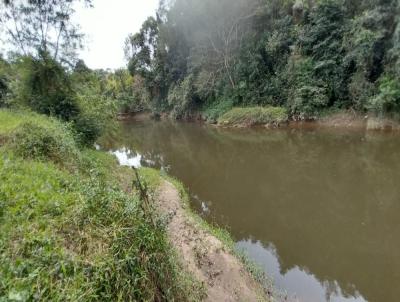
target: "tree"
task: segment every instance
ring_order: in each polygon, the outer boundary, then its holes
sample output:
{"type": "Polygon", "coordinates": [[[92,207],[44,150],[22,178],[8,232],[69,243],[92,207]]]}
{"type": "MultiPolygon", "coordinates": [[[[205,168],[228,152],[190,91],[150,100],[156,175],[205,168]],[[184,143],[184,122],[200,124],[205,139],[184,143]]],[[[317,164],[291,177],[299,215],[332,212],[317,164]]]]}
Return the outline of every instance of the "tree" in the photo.
{"type": "Polygon", "coordinates": [[[400,110],[397,104],[397,86],[393,84],[400,78],[400,53],[399,0],[235,0],[162,0],[156,18],[150,18],[144,23],[140,32],[129,37],[126,46],[129,69],[132,75],[141,77],[148,92],[149,98],[154,101],[151,106],[155,111],[165,110],[178,117],[185,117],[196,111],[211,111],[219,113],[232,106],[268,105],[285,106],[294,118],[317,118],[320,112],[332,107],[364,111],[376,106],[370,104],[385,104],[385,110],[400,110]]]}
{"type": "Polygon", "coordinates": [[[77,26],[72,22],[71,17],[74,12],[74,5],[76,2],[83,1],[90,6],[92,0],[11,0],[2,0],[0,3],[0,26],[4,29],[6,38],[4,42],[8,43],[13,47],[13,51],[24,56],[37,56],[43,53],[48,53],[53,60],[73,66],[73,62],[76,56],[76,51],[81,45],[83,36],[79,31],[77,26]]]}
{"type": "Polygon", "coordinates": [[[62,66],[52,58],[45,53],[42,53],[39,58],[29,57],[24,57],[19,60],[18,65],[18,71],[20,75],[20,80],[17,93],[20,103],[25,105],[37,112],[49,115],[52,115],[67,121],[73,120],[79,113],[79,108],[75,96],[75,92],[72,88],[70,77],[62,66]]]}

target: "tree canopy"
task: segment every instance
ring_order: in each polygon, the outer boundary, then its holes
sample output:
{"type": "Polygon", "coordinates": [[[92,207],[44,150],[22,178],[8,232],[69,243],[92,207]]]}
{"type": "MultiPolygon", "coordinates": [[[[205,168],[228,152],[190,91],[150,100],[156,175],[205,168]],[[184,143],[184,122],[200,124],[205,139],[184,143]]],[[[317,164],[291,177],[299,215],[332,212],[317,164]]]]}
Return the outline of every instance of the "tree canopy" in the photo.
{"type": "MultiPolygon", "coordinates": [[[[81,0],[27,0],[2,0],[0,3],[0,25],[4,31],[5,37],[5,42],[10,43],[13,52],[27,56],[31,55],[36,56],[45,53],[49,53],[52,59],[63,63],[72,64],[76,56],[76,50],[82,46],[81,44],[83,36],[79,31],[78,26],[72,22],[71,17],[74,12],[74,3],[81,0]]],[[[92,0],[82,0],[90,6],[92,0]]]]}
{"type": "Polygon", "coordinates": [[[373,110],[380,113],[397,112],[400,103],[398,87],[399,77],[399,3],[395,0],[321,0],[317,1],[295,0],[240,0],[236,1],[222,0],[177,0],[161,2],[156,18],[149,18],[138,33],[130,35],[126,40],[125,52],[129,62],[129,70],[132,75],[141,76],[153,102],[150,106],[156,110],[168,110],[179,118],[194,112],[235,106],[266,105],[285,106],[294,119],[313,119],[322,111],[331,108],[350,108],[360,111],[373,110]]]}

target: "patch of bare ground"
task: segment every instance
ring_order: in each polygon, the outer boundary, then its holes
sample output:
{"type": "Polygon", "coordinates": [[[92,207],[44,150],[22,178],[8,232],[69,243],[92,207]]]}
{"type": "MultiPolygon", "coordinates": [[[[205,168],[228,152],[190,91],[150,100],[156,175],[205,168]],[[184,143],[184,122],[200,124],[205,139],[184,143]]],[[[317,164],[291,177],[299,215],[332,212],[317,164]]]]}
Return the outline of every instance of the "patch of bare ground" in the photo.
{"type": "Polygon", "coordinates": [[[172,244],[173,244],[182,260],[184,267],[205,286],[207,296],[204,301],[270,301],[261,285],[253,279],[240,260],[227,249],[222,242],[199,225],[184,207],[179,192],[170,182],[163,180],[157,194],[156,203],[161,212],[167,216],[168,220],[168,226],[167,231],[172,244]]]}
{"type": "Polygon", "coordinates": [[[367,114],[363,115],[350,110],[349,111],[341,112],[324,117],[317,121],[316,124],[318,126],[338,128],[370,130],[396,131],[400,130],[400,123],[396,120],[385,117],[378,117],[373,115],[367,114]]]}
{"type": "Polygon", "coordinates": [[[317,125],[323,126],[339,128],[348,128],[361,129],[365,129],[367,124],[368,116],[361,115],[355,112],[349,111],[347,112],[341,112],[337,113],[324,117],[317,121],[317,125]]]}
{"type": "Polygon", "coordinates": [[[152,115],[151,114],[150,112],[138,112],[136,113],[119,113],[117,117],[117,120],[120,121],[134,121],[138,122],[150,120],[152,115]]]}

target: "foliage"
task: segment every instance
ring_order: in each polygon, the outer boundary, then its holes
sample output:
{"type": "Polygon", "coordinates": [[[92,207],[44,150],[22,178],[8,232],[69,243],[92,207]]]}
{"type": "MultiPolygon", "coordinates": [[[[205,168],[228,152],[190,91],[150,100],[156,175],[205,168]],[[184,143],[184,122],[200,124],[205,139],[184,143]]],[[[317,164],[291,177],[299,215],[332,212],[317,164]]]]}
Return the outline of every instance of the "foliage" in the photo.
{"type": "MultiPolygon", "coordinates": [[[[126,52],[131,73],[143,76],[146,80],[143,86],[154,101],[149,108],[155,111],[172,111],[173,115],[183,118],[193,111],[209,112],[212,121],[220,114],[218,108],[228,100],[235,106],[282,106],[287,108],[292,119],[312,119],[318,117],[320,111],[332,108],[351,109],[362,111],[371,109],[370,100],[376,99],[382,77],[388,73],[398,81],[400,56],[399,31],[399,6],[396,0],[346,1],[325,0],[321,1],[280,1],[268,0],[226,1],[177,0],[167,5],[161,0],[157,16],[145,22],[139,33],[128,38],[126,52]],[[188,85],[182,89],[188,78],[193,85],[188,85]]],[[[384,110],[399,110],[394,105],[384,110]]]]}
{"type": "Polygon", "coordinates": [[[160,20],[156,19],[153,17],[149,17],[143,24],[141,30],[137,33],[128,37],[125,44],[125,57],[129,60],[128,69],[132,76],[138,76],[143,79],[143,84],[148,93],[152,108],[156,111],[160,111],[165,107],[161,103],[167,96],[167,92],[166,88],[168,83],[165,64],[167,64],[166,58],[165,58],[167,51],[165,47],[163,47],[163,41],[160,37],[160,30],[159,26],[160,20]]]}
{"type": "Polygon", "coordinates": [[[6,99],[7,95],[9,92],[9,80],[10,82],[9,75],[9,64],[0,56],[0,107],[1,107],[5,106],[7,102],[6,99]]]}
{"type": "Polygon", "coordinates": [[[20,81],[16,90],[17,97],[19,102],[27,106],[36,112],[55,116],[63,120],[69,121],[78,115],[79,111],[78,105],[76,101],[74,92],[72,89],[70,78],[64,68],[58,63],[49,57],[48,53],[42,53],[41,57],[37,59],[32,57],[22,57],[17,64],[20,75],[20,81]]]}
{"type": "Polygon", "coordinates": [[[233,106],[233,102],[230,100],[221,100],[217,103],[213,103],[209,106],[206,106],[205,111],[204,109],[203,114],[207,120],[208,121],[212,123],[213,123],[217,122],[218,118],[222,115],[230,110],[233,106]]]}
{"type": "Polygon", "coordinates": [[[116,108],[119,107],[119,101],[115,99],[117,96],[107,94],[100,76],[86,67],[81,60],[79,68],[71,74],[62,66],[44,53],[43,56],[37,59],[32,57],[22,57],[11,63],[12,72],[7,73],[13,79],[10,88],[15,98],[10,103],[15,107],[17,106],[31,109],[37,112],[56,117],[62,120],[71,122],[81,145],[92,145],[96,139],[104,133],[111,125],[116,113],[116,108]]]}
{"type": "MultiPolygon", "coordinates": [[[[113,114],[117,110],[123,113],[133,113],[142,111],[147,109],[150,102],[148,94],[143,85],[143,79],[139,76],[132,77],[129,73],[127,69],[118,69],[114,71],[94,70],[90,70],[83,61],[79,61],[75,67],[71,76],[72,85],[78,96],[78,99],[90,99],[90,104],[95,104],[97,99],[100,104],[108,103],[114,106],[110,107],[108,112],[113,114]]],[[[83,102],[79,101],[80,105],[83,102]]]]}
{"type": "Polygon", "coordinates": [[[218,120],[219,124],[227,126],[244,125],[248,126],[265,124],[278,125],[287,121],[288,120],[288,116],[285,108],[267,106],[269,107],[258,107],[238,108],[234,108],[221,116],[218,120]]]}
{"type": "Polygon", "coordinates": [[[77,140],[80,145],[92,146],[99,137],[108,130],[113,127],[114,119],[116,112],[115,105],[111,99],[105,98],[100,95],[87,93],[88,94],[78,94],[77,99],[81,113],[74,119],[72,124],[77,134],[77,140]]]}
{"type": "Polygon", "coordinates": [[[23,158],[42,160],[49,160],[59,164],[62,164],[67,166],[78,160],[78,150],[75,143],[74,138],[68,129],[63,125],[53,120],[45,125],[41,125],[31,122],[24,122],[13,131],[10,135],[9,148],[13,150],[15,154],[23,158]]]}
{"type": "Polygon", "coordinates": [[[193,81],[193,77],[189,76],[182,81],[178,83],[170,89],[168,96],[168,103],[172,108],[171,114],[175,118],[180,118],[185,117],[185,114],[190,114],[191,111],[195,104],[195,100],[196,96],[195,95],[193,81]]]}
{"type": "MultiPolygon", "coordinates": [[[[0,1],[0,26],[5,29],[5,42],[10,44],[13,48],[13,52],[26,56],[40,56],[41,52],[45,52],[50,54],[53,60],[71,65],[76,55],[75,52],[81,42],[83,35],[79,33],[78,26],[73,23],[71,18],[74,13],[74,6],[77,0],[49,0],[33,1],[13,0],[13,1],[0,1]]],[[[89,0],[84,0],[88,5],[92,2],[89,0]]]]}
{"type": "Polygon", "coordinates": [[[369,104],[370,108],[377,112],[399,112],[400,108],[400,82],[396,79],[390,76],[385,76],[380,79],[379,83],[379,92],[375,97],[371,99],[369,104]]]}

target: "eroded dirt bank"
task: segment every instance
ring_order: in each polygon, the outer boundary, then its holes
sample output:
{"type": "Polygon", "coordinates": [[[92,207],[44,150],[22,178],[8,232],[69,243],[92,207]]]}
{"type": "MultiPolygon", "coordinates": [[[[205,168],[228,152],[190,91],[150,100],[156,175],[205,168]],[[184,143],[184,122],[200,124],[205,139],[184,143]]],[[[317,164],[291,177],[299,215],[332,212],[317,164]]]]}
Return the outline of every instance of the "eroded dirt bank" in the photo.
{"type": "MultiPolygon", "coordinates": [[[[305,121],[299,120],[289,120],[288,122],[282,123],[278,126],[274,124],[259,124],[255,125],[243,123],[228,125],[220,124],[216,123],[211,125],[222,128],[284,128],[307,129],[328,128],[345,129],[363,131],[400,131],[400,122],[394,119],[383,117],[377,117],[373,115],[363,114],[348,110],[327,115],[314,120],[305,121]]],[[[121,114],[118,118],[119,121],[123,121],[140,122],[153,119],[151,113],[147,112],[140,112],[135,114],[121,114]]],[[[195,114],[190,118],[183,119],[183,121],[189,122],[208,123],[205,118],[200,114],[195,114]]],[[[169,119],[168,114],[162,114],[159,119],[169,119]]]]}
{"type": "Polygon", "coordinates": [[[163,179],[155,199],[158,207],[168,218],[168,226],[167,231],[170,238],[171,242],[181,257],[184,267],[198,279],[204,285],[207,294],[206,301],[273,301],[267,295],[261,285],[256,281],[253,278],[238,258],[229,252],[222,242],[206,230],[190,215],[181,199],[179,192],[174,185],[163,179]]]}

